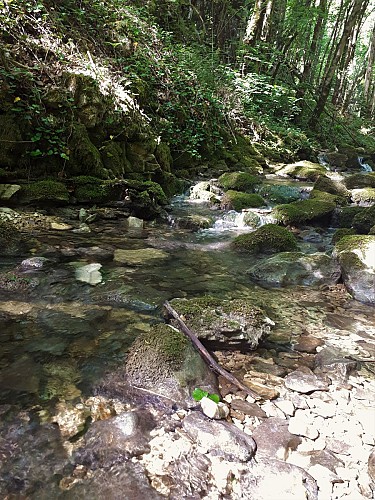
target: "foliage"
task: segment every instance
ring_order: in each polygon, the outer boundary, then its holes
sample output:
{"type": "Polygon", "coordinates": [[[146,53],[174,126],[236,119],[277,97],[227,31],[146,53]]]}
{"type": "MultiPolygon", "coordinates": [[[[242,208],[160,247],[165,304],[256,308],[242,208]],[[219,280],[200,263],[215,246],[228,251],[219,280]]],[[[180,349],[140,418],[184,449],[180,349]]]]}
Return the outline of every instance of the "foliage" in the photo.
{"type": "Polygon", "coordinates": [[[209,398],[210,399],[216,403],[220,403],[220,398],[218,394],[211,394],[199,388],[195,388],[192,394],[193,399],[198,402],[205,397],[209,398]]]}

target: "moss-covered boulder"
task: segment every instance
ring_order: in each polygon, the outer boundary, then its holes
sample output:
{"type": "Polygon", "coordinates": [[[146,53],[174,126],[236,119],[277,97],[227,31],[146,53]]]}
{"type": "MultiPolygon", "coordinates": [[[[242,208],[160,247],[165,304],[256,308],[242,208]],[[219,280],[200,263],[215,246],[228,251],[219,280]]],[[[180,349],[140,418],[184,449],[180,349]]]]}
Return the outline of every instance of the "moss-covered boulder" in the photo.
{"type": "Polygon", "coordinates": [[[325,156],[330,166],[335,167],[341,170],[346,170],[346,163],[348,159],[348,157],[345,153],[333,151],[334,152],[329,152],[325,153],[325,156]]]}
{"type": "Polygon", "coordinates": [[[70,197],[69,192],[65,184],[61,182],[53,180],[42,180],[25,185],[24,184],[19,192],[19,201],[23,204],[43,203],[68,204],[70,197]]]}
{"type": "Polygon", "coordinates": [[[329,224],[332,215],[335,209],[336,205],[331,201],[316,199],[310,199],[293,202],[289,204],[277,205],[274,209],[272,214],[276,222],[286,225],[293,225],[297,226],[303,224],[317,222],[321,224],[329,224]]]}
{"type": "Polygon", "coordinates": [[[13,256],[17,255],[22,252],[25,248],[25,243],[23,239],[21,234],[12,222],[0,218],[0,255],[13,256]]]}
{"type": "Polygon", "coordinates": [[[357,173],[346,177],[344,181],[345,185],[348,189],[359,189],[368,187],[375,188],[375,173],[357,173]]]}
{"type": "Polygon", "coordinates": [[[344,206],[348,204],[348,200],[347,197],[339,195],[332,194],[324,191],[320,191],[314,188],[310,193],[310,199],[316,199],[333,203],[338,206],[344,206]]]}
{"type": "Polygon", "coordinates": [[[334,180],[324,175],[320,175],[314,184],[314,190],[316,190],[334,195],[341,196],[349,199],[350,193],[344,184],[338,180],[334,180]]]}
{"type": "Polygon", "coordinates": [[[257,192],[270,203],[277,204],[284,204],[299,200],[301,197],[301,191],[298,187],[285,185],[264,185],[264,184],[258,188],[257,192]]]}
{"type": "Polygon", "coordinates": [[[266,287],[278,287],[302,285],[304,286],[330,284],[336,284],[340,278],[341,272],[340,268],[336,260],[324,253],[305,254],[300,252],[283,252],[269,258],[253,266],[247,272],[252,281],[266,287]]]}
{"type": "Polygon", "coordinates": [[[195,387],[199,387],[210,392],[217,392],[216,378],[189,341],[181,332],[166,324],[159,324],[152,327],[150,331],[139,336],[131,346],[127,357],[125,369],[128,381],[135,389],[139,388],[182,404],[192,402],[191,394],[195,387]]]}
{"type": "Polygon", "coordinates": [[[232,190],[246,192],[250,193],[254,192],[255,186],[261,184],[262,180],[258,177],[254,175],[248,173],[242,172],[226,172],[220,176],[218,180],[218,184],[225,190],[232,190]]]}
{"type": "Polygon", "coordinates": [[[70,151],[70,159],[68,165],[70,175],[90,175],[104,179],[108,177],[108,173],[104,167],[99,150],[96,147],[91,141],[86,128],[82,123],[75,123],[72,128],[72,133],[68,144],[70,151]]]}
{"type": "Polygon", "coordinates": [[[277,170],[278,175],[287,175],[294,178],[302,180],[317,181],[318,177],[326,173],[326,169],[322,165],[305,160],[295,163],[286,165],[277,170]]]}
{"type": "Polygon", "coordinates": [[[232,247],[236,250],[252,254],[271,253],[283,252],[288,251],[292,251],[297,249],[297,241],[293,234],[285,228],[272,224],[267,224],[250,233],[241,235],[235,238],[232,243],[232,247]]]}
{"type": "Polygon", "coordinates": [[[365,207],[351,206],[349,207],[342,207],[336,211],[334,219],[334,225],[340,228],[351,228],[352,226],[353,220],[356,215],[361,213],[366,209],[365,207]]]}
{"type": "Polygon", "coordinates": [[[213,225],[213,220],[211,217],[207,217],[196,214],[192,214],[184,217],[177,218],[175,221],[175,226],[182,229],[186,229],[192,231],[197,231],[203,229],[207,229],[213,225]]]}
{"type": "Polygon", "coordinates": [[[221,209],[240,211],[247,208],[256,208],[267,205],[265,201],[259,194],[241,192],[239,191],[230,190],[226,191],[221,201],[221,209]]]}
{"type": "Polygon", "coordinates": [[[355,229],[351,228],[341,228],[337,230],[336,230],[332,237],[331,243],[334,245],[344,237],[346,236],[355,235],[356,233],[355,229]]]}
{"type": "Polygon", "coordinates": [[[373,226],[375,225],[375,204],[372,207],[366,208],[362,211],[354,216],[352,223],[352,225],[356,232],[360,234],[368,234],[373,226]]]}
{"type": "Polygon", "coordinates": [[[72,179],[73,194],[75,198],[78,203],[103,203],[109,200],[111,191],[109,182],[92,176],[77,176],[72,179]]]}
{"type": "Polygon", "coordinates": [[[375,204],[375,188],[363,188],[361,189],[353,189],[351,193],[352,200],[357,204],[361,206],[367,206],[375,204]]]}
{"type": "Polygon", "coordinates": [[[171,302],[172,307],[181,315],[185,318],[186,323],[203,342],[211,348],[233,348],[244,347],[248,349],[255,349],[262,338],[268,334],[273,323],[267,316],[263,310],[256,306],[250,301],[245,299],[221,300],[215,297],[207,296],[190,299],[173,299],[171,302]]]}
{"type": "Polygon", "coordinates": [[[375,305],[375,235],[354,235],[342,238],[336,245],[334,249],[334,254],[338,259],[342,272],[343,281],[348,291],[355,299],[365,303],[375,305]]]}
{"type": "Polygon", "coordinates": [[[123,142],[108,141],[107,143],[100,148],[100,152],[102,161],[104,166],[108,173],[108,176],[117,178],[121,178],[126,174],[132,171],[130,163],[126,156],[125,143],[123,142]]]}

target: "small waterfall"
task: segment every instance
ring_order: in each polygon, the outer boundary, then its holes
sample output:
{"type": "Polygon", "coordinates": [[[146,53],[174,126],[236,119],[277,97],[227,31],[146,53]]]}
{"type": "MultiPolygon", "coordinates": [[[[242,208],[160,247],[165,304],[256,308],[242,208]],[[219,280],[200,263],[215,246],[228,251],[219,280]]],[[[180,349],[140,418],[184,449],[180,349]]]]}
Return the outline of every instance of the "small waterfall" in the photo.
{"type": "Polygon", "coordinates": [[[237,212],[232,210],[223,214],[221,218],[217,219],[212,227],[207,231],[214,232],[221,232],[233,230],[248,230],[255,229],[265,224],[273,221],[269,210],[252,210],[248,209],[241,212],[237,212]]]}
{"type": "Polygon", "coordinates": [[[317,157],[318,161],[318,163],[322,166],[327,170],[330,170],[330,166],[327,158],[324,152],[320,153],[319,153],[317,157]]]}
{"type": "Polygon", "coordinates": [[[366,163],[365,162],[363,157],[358,157],[358,161],[360,166],[361,166],[361,170],[365,172],[371,172],[373,171],[371,166],[366,163]]]}

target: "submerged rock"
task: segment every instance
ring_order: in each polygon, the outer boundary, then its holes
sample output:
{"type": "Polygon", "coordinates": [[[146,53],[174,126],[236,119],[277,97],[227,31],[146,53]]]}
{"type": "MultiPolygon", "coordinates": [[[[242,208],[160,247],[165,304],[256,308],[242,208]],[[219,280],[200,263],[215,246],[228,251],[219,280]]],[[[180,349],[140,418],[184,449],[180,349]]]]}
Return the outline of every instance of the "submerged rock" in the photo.
{"type": "Polygon", "coordinates": [[[245,347],[249,349],[255,349],[261,339],[269,333],[273,322],[268,318],[263,310],[253,304],[249,301],[243,299],[227,300],[222,300],[209,296],[192,299],[172,299],[171,304],[178,313],[184,317],[187,324],[201,340],[214,346],[229,347],[245,347]]]}
{"type": "Polygon", "coordinates": [[[80,267],[76,270],[75,275],[77,280],[91,285],[95,285],[102,282],[102,275],[100,271],[99,271],[102,267],[102,265],[98,263],[93,263],[80,267]]]}
{"type": "Polygon", "coordinates": [[[21,234],[13,223],[9,221],[4,220],[0,218],[0,254],[5,255],[14,256],[22,252],[25,248],[25,242],[22,237],[21,234]]]}
{"type": "Polygon", "coordinates": [[[340,267],[336,260],[324,253],[305,254],[300,252],[282,252],[255,265],[247,271],[248,274],[252,280],[262,285],[272,287],[278,287],[296,285],[302,285],[307,286],[311,285],[334,284],[338,282],[341,275],[340,267]]]}
{"type": "Polygon", "coordinates": [[[166,259],[169,255],[167,253],[161,250],[152,248],[141,248],[143,249],[132,250],[116,249],[114,253],[114,261],[129,265],[139,265],[152,263],[156,260],[166,259]]]}

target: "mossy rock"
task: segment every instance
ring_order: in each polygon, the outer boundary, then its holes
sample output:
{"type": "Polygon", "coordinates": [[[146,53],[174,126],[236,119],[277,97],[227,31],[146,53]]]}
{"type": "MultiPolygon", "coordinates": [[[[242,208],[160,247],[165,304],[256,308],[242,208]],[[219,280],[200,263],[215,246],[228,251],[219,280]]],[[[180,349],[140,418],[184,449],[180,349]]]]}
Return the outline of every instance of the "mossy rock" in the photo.
{"type": "Polygon", "coordinates": [[[166,171],[162,170],[155,173],[152,177],[152,181],[160,185],[165,195],[169,198],[177,194],[181,194],[185,191],[188,186],[187,182],[183,180],[178,178],[173,174],[166,171]]]}
{"type": "Polygon", "coordinates": [[[168,145],[166,143],[160,142],[157,146],[154,154],[155,154],[156,159],[159,164],[161,168],[164,172],[170,172],[171,170],[171,166],[173,161],[170,149],[168,145]]]}
{"type": "Polygon", "coordinates": [[[316,190],[334,195],[340,196],[345,198],[349,198],[350,194],[344,184],[338,181],[333,180],[328,177],[324,175],[320,175],[314,184],[314,190],[316,190]]]}
{"type": "Polygon", "coordinates": [[[257,151],[252,143],[250,138],[242,135],[237,135],[234,141],[223,150],[223,155],[226,162],[232,169],[236,168],[237,169],[244,170],[249,173],[253,174],[262,173],[263,169],[267,164],[263,156],[257,151]]]}
{"type": "Polygon", "coordinates": [[[185,402],[191,400],[191,393],[195,387],[199,387],[210,392],[216,392],[216,379],[213,374],[192,345],[182,333],[166,324],[153,325],[150,331],[139,336],[131,346],[127,357],[125,369],[128,380],[133,387],[146,389],[154,394],[179,402],[185,402]]]}
{"type": "Polygon", "coordinates": [[[316,181],[320,176],[326,174],[326,169],[319,164],[304,160],[306,161],[296,162],[298,163],[289,164],[277,170],[277,174],[285,175],[302,180],[316,181]]]}
{"type": "Polygon", "coordinates": [[[25,243],[23,239],[21,234],[13,223],[4,219],[0,218],[0,255],[12,256],[17,255],[25,249],[25,243]]]}
{"type": "Polygon", "coordinates": [[[104,167],[99,151],[91,141],[86,128],[83,124],[75,123],[72,128],[72,135],[69,141],[69,148],[71,152],[70,156],[70,160],[67,165],[68,169],[70,175],[90,175],[104,179],[108,177],[108,173],[104,167]]]}
{"type": "Polygon", "coordinates": [[[366,208],[358,214],[354,216],[352,223],[353,228],[355,229],[357,233],[362,234],[368,234],[375,223],[375,204],[372,207],[366,208]]]}
{"type": "Polygon", "coordinates": [[[19,193],[19,201],[24,204],[39,203],[51,203],[64,204],[68,203],[70,198],[68,190],[64,183],[53,180],[42,180],[22,186],[22,187],[19,193]]]}
{"type": "Polygon", "coordinates": [[[310,199],[298,201],[288,204],[279,205],[274,208],[272,215],[277,222],[286,225],[297,225],[315,222],[315,221],[319,221],[319,223],[329,223],[336,206],[334,202],[317,199],[310,199]]]}
{"type": "Polygon", "coordinates": [[[175,225],[179,228],[186,229],[192,231],[197,231],[202,229],[206,229],[210,228],[213,224],[213,219],[209,217],[205,217],[197,214],[192,214],[194,215],[190,215],[183,217],[179,218],[175,221],[175,225]]]}
{"type": "Polygon", "coordinates": [[[316,199],[325,201],[333,203],[338,206],[344,206],[348,204],[348,200],[346,196],[337,195],[322,191],[318,191],[320,190],[314,188],[310,193],[310,199],[316,199]]]}
{"type": "Polygon", "coordinates": [[[98,178],[91,176],[79,176],[72,179],[72,183],[74,191],[74,196],[78,203],[103,203],[108,201],[111,192],[109,183],[98,178]]]}
{"type": "Polygon", "coordinates": [[[336,230],[332,237],[331,243],[334,245],[344,237],[349,236],[357,234],[356,233],[355,229],[351,228],[341,228],[337,230],[336,230]]]}
{"type": "Polygon", "coordinates": [[[227,348],[245,347],[248,349],[255,349],[261,339],[269,333],[272,323],[266,315],[264,311],[250,301],[245,299],[223,300],[219,298],[210,296],[204,296],[191,299],[182,299],[178,298],[170,301],[173,308],[181,315],[185,318],[186,323],[204,343],[213,348],[218,348],[222,347],[227,348]]]}
{"type": "Polygon", "coordinates": [[[348,207],[343,207],[336,213],[335,217],[335,221],[336,225],[340,228],[351,228],[355,216],[362,213],[366,209],[365,207],[352,206],[348,207]]]}
{"type": "Polygon", "coordinates": [[[344,237],[339,240],[334,249],[334,255],[338,260],[342,270],[343,281],[347,289],[355,299],[368,304],[375,305],[375,289],[374,285],[375,267],[375,235],[355,235],[344,237]]]}
{"type": "Polygon", "coordinates": [[[281,185],[262,185],[257,191],[262,197],[267,199],[271,203],[283,204],[288,203],[299,200],[301,196],[301,192],[299,188],[293,186],[281,185]]]}
{"type": "Polygon", "coordinates": [[[113,141],[108,141],[100,150],[102,161],[104,166],[108,172],[112,177],[121,177],[125,174],[131,171],[131,166],[126,156],[125,143],[121,143],[113,141]]]}
{"type": "Polygon", "coordinates": [[[236,191],[230,190],[226,191],[221,201],[221,209],[232,209],[239,212],[243,209],[250,208],[256,208],[267,205],[265,201],[260,195],[251,193],[247,193],[236,191]]]}
{"type": "Polygon", "coordinates": [[[19,125],[19,118],[11,115],[5,114],[0,116],[0,167],[14,169],[19,165],[20,157],[26,152],[26,145],[23,141],[22,134],[19,125]]]}
{"type": "Polygon", "coordinates": [[[220,176],[218,180],[218,184],[225,190],[232,190],[246,192],[250,193],[254,192],[254,187],[262,183],[262,180],[258,177],[254,175],[248,173],[242,172],[226,172],[220,176]]]}
{"type": "Polygon", "coordinates": [[[157,183],[152,181],[147,181],[127,180],[126,183],[130,190],[134,190],[141,194],[145,192],[149,195],[150,199],[155,203],[163,206],[168,204],[168,199],[164,191],[161,186],[157,183]]]}
{"type": "Polygon", "coordinates": [[[285,228],[272,224],[267,224],[262,226],[252,233],[244,234],[236,237],[232,243],[232,247],[236,250],[252,254],[285,252],[288,251],[293,251],[297,249],[297,241],[293,234],[285,228]]]}
{"type": "Polygon", "coordinates": [[[375,204],[375,188],[363,188],[361,189],[353,189],[352,192],[351,196],[353,201],[358,204],[363,206],[364,205],[370,205],[375,204]]]}
{"type": "Polygon", "coordinates": [[[375,188],[375,173],[358,173],[347,177],[344,181],[345,185],[348,189],[359,189],[368,187],[375,188]]]}

